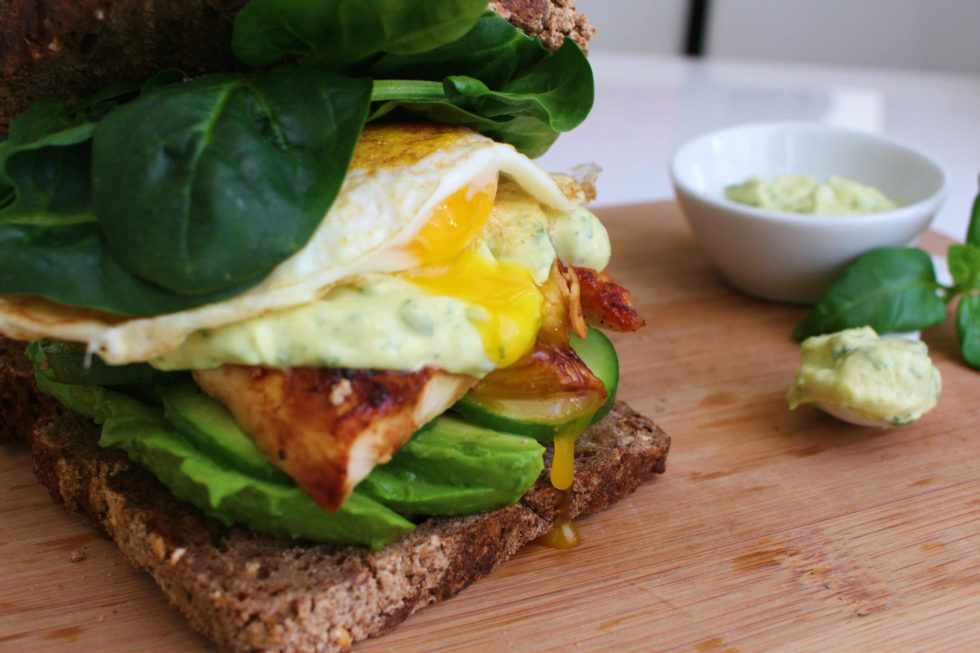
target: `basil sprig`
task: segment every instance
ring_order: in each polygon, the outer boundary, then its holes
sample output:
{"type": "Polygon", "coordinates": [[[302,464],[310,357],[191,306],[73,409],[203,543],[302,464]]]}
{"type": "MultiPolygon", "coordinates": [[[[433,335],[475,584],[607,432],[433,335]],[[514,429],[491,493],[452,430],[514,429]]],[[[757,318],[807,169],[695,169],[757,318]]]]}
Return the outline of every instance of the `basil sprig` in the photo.
{"type": "Polygon", "coordinates": [[[485,0],[253,0],[237,16],[233,49],[247,63],[264,65],[284,59],[296,61],[250,74],[214,74],[187,81],[178,71],[164,71],[141,86],[116,85],[77,105],[43,99],[11,123],[9,138],[0,141],[0,294],[27,294],[126,316],[156,315],[196,307],[239,294],[304,245],[336,197],[364,122],[399,117],[465,125],[532,155],[542,154],[561,132],[577,126],[589,113],[593,98],[592,70],[580,49],[571,40],[553,53],[495,14],[484,11],[485,0]]]}
{"type": "Polygon", "coordinates": [[[959,298],[956,314],[957,333],[964,359],[972,367],[980,369],[980,193],[973,206],[965,244],[951,244],[947,251],[947,262],[954,285],[946,286],[937,281],[931,258],[925,251],[915,248],[878,248],[865,253],[838,275],[804,320],[794,328],[793,336],[801,341],[808,337],[855,327],[870,326],[879,332],[904,332],[925,329],[940,324],[946,319],[947,307],[959,298]]]}

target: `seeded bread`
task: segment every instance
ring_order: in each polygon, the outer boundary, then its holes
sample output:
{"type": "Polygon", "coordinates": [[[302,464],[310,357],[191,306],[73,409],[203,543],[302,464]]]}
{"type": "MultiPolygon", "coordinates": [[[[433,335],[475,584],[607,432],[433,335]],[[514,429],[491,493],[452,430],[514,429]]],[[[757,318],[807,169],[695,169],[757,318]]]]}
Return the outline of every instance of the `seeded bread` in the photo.
{"type": "Polygon", "coordinates": [[[566,38],[572,38],[587,54],[589,41],[595,32],[595,28],[591,26],[586,16],[575,9],[574,0],[492,0],[488,8],[521,29],[526,33],[539,39],[550,49],[557,49],[566,38]]]}
{"type": "MultiPolygon", "coordinates": [[[[234,70],[241,66],[229,51],[233,18],[246,0],[18,0],[0,3],[0,134],[6,133],[10,119],[42,95],[66,98],[85,97],[114,81],[142,81],[162,69],[176,67],[190,74],[234,70]]],[[[552,48],[557,48],[566,36],[574,39],[585,49],[593,31],[583,15],[574,10],[574,0],[496,0],[488,7],[552,48]]]]}
{"type": "MultiPolygon", "coordinates": [[[[97,426],[43,398],[36,398],[37,406],[31,413],[5,401],[0,420],[28,436],[36,474],[56,502],[84,516],[100,531],[113,540],[131,564],[149,573],[193,626],[226,651],[342,651],[357,641],[385,632],[422,607],[451,596],[506,561],[522,547],[547,531],[556,519],[560,496],[550,485],[546,472],[518,504],[486,514],[449,518],[433,518],[379,552],[349,547],[285,541],[237,527],[226,527],[176,499],[148,473],[117,450],[99,448],[97,426]]],[[[633,491],[649,474],[663,472],[670,439],[651,422],[619,401],[609,416],[582,435],[576,447],[576,471],[570,510],[573,516],[599,511],[633,491]]],[[[31,396],[33,383],[23,375],[22,345],[0,338],[5,355],[0,361],[0,397],[31,396]]]]}

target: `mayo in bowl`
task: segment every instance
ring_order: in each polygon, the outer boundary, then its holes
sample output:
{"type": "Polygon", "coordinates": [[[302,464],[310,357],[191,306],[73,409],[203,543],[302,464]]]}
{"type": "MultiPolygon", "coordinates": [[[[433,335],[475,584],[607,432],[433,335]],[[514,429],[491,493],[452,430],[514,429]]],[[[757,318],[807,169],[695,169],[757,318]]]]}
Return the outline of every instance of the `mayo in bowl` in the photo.
{"type": "Polygon", "coordinates": [[[768,210],[815,215],[854,215],[874,213],[898,209],[900,205],[875,188],[836,176],[831,176],[822,183],[810,176],[789,174],[769,179],[749,177],[744,183],[725,187],[725,196],[730,200],[768,210]]]}

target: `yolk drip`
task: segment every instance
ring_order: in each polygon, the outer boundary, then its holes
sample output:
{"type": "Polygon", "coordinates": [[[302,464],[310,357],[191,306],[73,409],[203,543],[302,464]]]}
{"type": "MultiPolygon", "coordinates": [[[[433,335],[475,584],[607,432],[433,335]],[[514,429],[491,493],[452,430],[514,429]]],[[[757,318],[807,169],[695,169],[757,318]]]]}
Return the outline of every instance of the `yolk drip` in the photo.
{"type": "Polygon", "coordinates": [[[496,178],[489,182],[470,185],[449,196],[433,213],[430,219],[405,249],[419,260],[420,266],[399,275],[416,285],[435,294],[460,298],[483,309],[468,316],[480,333],[488,359],[498,368],[515,362],[533,346],[541,322],[542,294],[526,269],[518,264],[498,261],[477,251],[472,244],[489,218],[496,189],[496,178]]]}
{"type": "Polygon", "coordinates": [[[554,455],[550,473],[550,479],[553,486],[559,490],[566,490],[571,486],[574,476],[574,447],[576,439],[579,433],[575,431],[568,431],[556,435],[554,439],[554,455]]]}
{"type": "Polygon", "coordinates": [[[574,478],[574,446],[577,438],[588,424],[588,417],[571,423],[554,436],[554,453],[550,473],[550,479],[553,486],[562,493],[561,501],[556,519],[550,530],[535,541],[540,544],[553,548],[566,549],[574,548],[580,544],[579,533],[570,515],[571,489],[574,478]]]}

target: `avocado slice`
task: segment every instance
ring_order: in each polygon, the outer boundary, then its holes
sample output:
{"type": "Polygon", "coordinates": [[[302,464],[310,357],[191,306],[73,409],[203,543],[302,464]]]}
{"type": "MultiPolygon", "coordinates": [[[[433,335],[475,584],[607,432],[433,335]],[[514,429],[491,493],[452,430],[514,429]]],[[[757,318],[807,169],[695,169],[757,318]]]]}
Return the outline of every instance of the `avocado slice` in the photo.
{"type": "Polygon", "coordinates": [[[457,515],[488,511],[515,503],[537,479],[543,468],[543,446],[531,438],[502,433],[467,423],[459,419],[443,415],[421,429],[385,464],[377,467],[357,486],[357,490],[403,515],[457,515]]]}
{"type": "Polygon", "coordinates": [[[224,523],[238,523],[279,536],[378,547],[415,528],[403,515],[452,515],[488,511],[516,502],[538,477],[543,467],[543,447],[531,438],[495,432],[443,415],[419,430],[388,464],[376,467],[334,514],[322,510],[286,475],[266,459],[221,404],[203,393],[191,380],[156,387],[156,393],[145,392],[149,402],[104,386],[63,383],[46,363],[46,353],[38,342],[29,347],[39,388],[72,409],[102,425],[101,445],[118,447],[156,476],[174,495],[224,523]]]}
{"type": "Polygon", "coordinates": [[[104,422],[100,445],[121,447],[135,461],[150,471],[178,498],[189,502],[206,514],[226,524],[242,523],[255,530],[283,537],[369,546],[377,550],[392,540],[414,529],[414,524],[382,505],[355,491],[334,514],[321,508],[295,484],[281,484],[254,478],[223,465],[199,451],[153,412],[127,407],[119,411],[123,414],[104,422]]]}
{"type": "Polygon", "coordinates": [[[386,543],[414,529],[414,524],[381,504],[355,491],[335,514],[321,508],[294,483],[278,483],[252,477],[209,456],[197,448],[164,419],[160,407],[101,386],[65,384],[57,380],[51,369],[43,369],[46,358],[39,344],[33,342],[27,351],[34,363],[37,382],[42,392],[52,395],[68,407],[102,425],[101,446],[116,446],[126,451],[130,458],[150,471],[179,499],[189,502],[206,514],[226,524],[242,523],[256,530],[283,537],[369,546],[374,549],[382,548],[386,543]]]}
{"type": "MultiPolygon", "coordinates": [[[[560,433],[577,428],[581,431],[584,415],[563,415],[557,419],[550,418],[552,406],[550,401],[504,400],[482,401],[468,395],[457,401],[452,410],[475,424],[501,431],[529,436],[543,442],[551,442],[560,433]]],[[[590,327],[584,340],[572,334],[569,343],[581,359],[604,384],[608,395],[606,400],[585,425],[596,423],[609,412],[614,404],[619,377],[619,365],[614,346],[602,332],[590,327]]]]}
{"type": "Polygon", "coordinates": [[[269,461],[253,441],[239,426],[225,406],[204,393],[193,380],[164,386],[158,386],[157,391],[163,402],[165,418],[192,444],[210,457],[255,478],[272,482],[292,484],[291,478],[269,461]]]}

